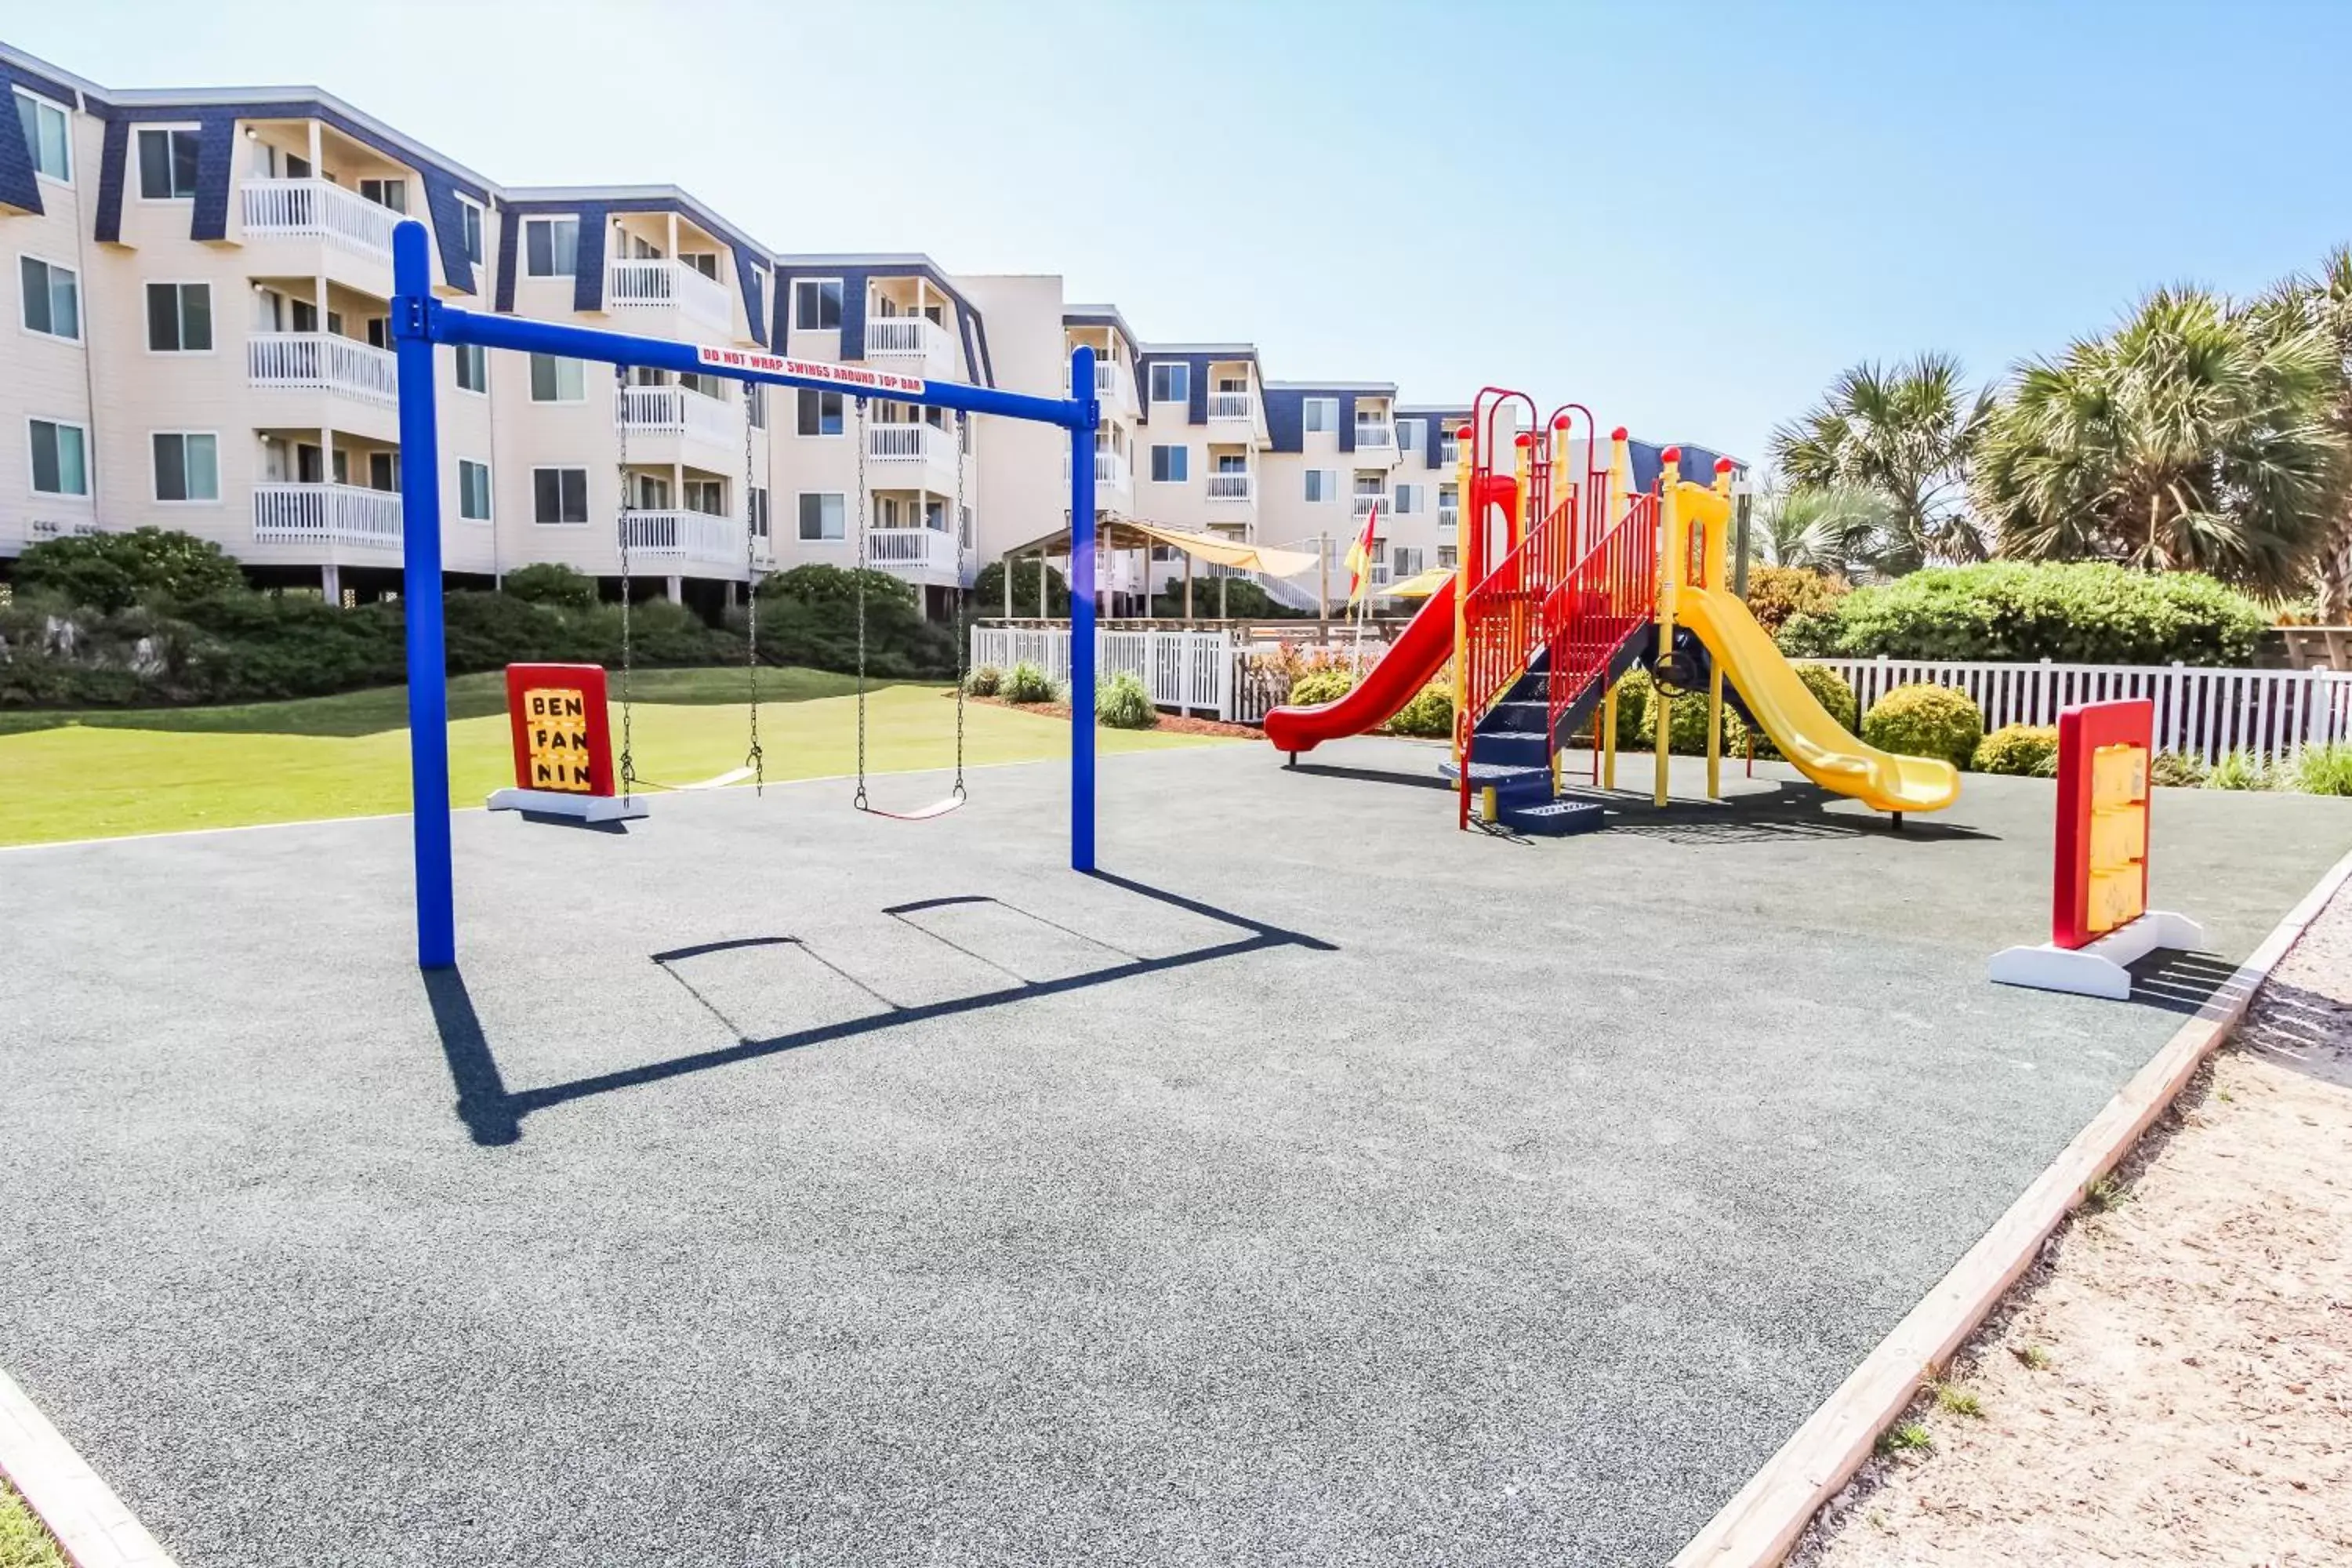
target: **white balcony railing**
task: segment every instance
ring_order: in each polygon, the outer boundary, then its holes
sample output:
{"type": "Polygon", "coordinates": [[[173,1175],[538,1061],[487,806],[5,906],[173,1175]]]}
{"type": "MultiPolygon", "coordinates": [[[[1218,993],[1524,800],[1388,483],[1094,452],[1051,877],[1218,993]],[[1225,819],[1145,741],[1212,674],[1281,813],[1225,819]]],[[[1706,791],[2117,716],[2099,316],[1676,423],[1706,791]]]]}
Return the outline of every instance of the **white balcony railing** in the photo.
{"type": "Polygon", "coordinates": [[[1455,531],[1458,527],[1458,513],[1456,508],[1442,507],[1437,511],[1437,526],[1440,532],[1455,531]]]}
{"type": "Polygon", "coordinates": [[[336,542],[396,550],[402,546],[402,503],[399,494],[341,484],[303,483],[261,483],[253,488],[255,540],[261,542],[336,542]]]}
{"type": "Polygon", "coordinates": [[[678,510],[635,510],[625,512],[623,523],[630,554],[721,564],[740,564],[745,557],[741,521],[730,517],[678,510]]]}
{"type": "MultiPolygon", "coordinates": [[[[1124,489],[1130,488],[1131,480],[1127,458],[1120,454],[1098,449],[1095,454],[1095,478],[1098,489],[1124,489]]],[[[1070,457],[1066,451],[1062,460],[1062,478],[1066,483],[1070,477],[1070,457]]]]}
{"type": "MultiPolygon", "coordinates": [[[[1096,363],[1094,378],[1096,394],[1098,399],[1117,401],[1121,384],[1121,368],[1108,358],[1098,358],[1096,363]]],[[[1071,395],[1070,365],[1066,358],[1063,368],[1064,393],[1066,396],[1071,395]]]]}
{"type": "Polygon", "coordinates": [[[728,446],[731,451],[741,444],[740,407],[680,386],[629,386],[617,393],[616,423],[633,436],[656,434],[680,435],[728,446]]]}
{"type": "Polygon", "coordinates": [[[1254,491],[1254,476],[1246,472],[1213,472],[1205,476],[1207,499],[1213,500],[1231,500],[1246,501],[1252,499],[1254,491]]]}
{"type": "Polygon", "coordinates": [[[920,422],[902,424],[875,425],[867,426],[868,459],[882,462],[933,462],[951,468],[954,462],[954,437],[948,432],[920,422]]]}
{"type": "Polygon", "coordinates": [[[1207,416],[1212,422],[1236,421],[1250,421],[1253,417],[1253,400],[1247,393],[1214,392],[1209,395],[1207,416]]]}
{"type": "Polygon", "coordinates": [[[1353,495],[1352,515],[1360,518],[1369,515],[1376,505],[1386,511],[1391,510],[1391,499],[1384,494],[1367,492],[1353,495]]]}
{"type": "Polygon", "coordinates": [[[248,382],[254,387],[283,387],[326,390],[387,405],[397,405],[396,356],[362,342],[331,333],[256,332],[248,338],[248,382]]]}
{"type": "Polygon", "coordinates": [[[920,315],[892,317],[868,316],[866,325],[866,357],[919,358],[945,366],[953,364],[953,341],[941,324],[920,315]]]}
{"type": "Polygon", "coordinates": [[[958,569],[956,542],[951,533],[925,527],[877,528],[866,534],[868,563],[881,569],[941,574],[952,576],[958,569]]]}
{"type": "Polygon", "coordinates": [[[609,263],[607,301],[609,309],[677,308],[688,319],[724,335],[732,331],[732,301],[729,289],[684,262],[673,259],[624,259],[609,263]]]}
{"type": "Polygon", "coordinates": [[[1394,447],[1394,427],[1387,422],[1359,421],[1355,426],[1355,445],[1358,449],[1381,449],[1394,447]]]}
{"type": "Polygon", "coordinates": [[[389,259],[394,228],[404,216],[364,198],[349,189],[319,178],[278,179],[247,179],[241,187],[242,225],[246,237],[283,236],[317,237],[364,256],[389,259]]]}

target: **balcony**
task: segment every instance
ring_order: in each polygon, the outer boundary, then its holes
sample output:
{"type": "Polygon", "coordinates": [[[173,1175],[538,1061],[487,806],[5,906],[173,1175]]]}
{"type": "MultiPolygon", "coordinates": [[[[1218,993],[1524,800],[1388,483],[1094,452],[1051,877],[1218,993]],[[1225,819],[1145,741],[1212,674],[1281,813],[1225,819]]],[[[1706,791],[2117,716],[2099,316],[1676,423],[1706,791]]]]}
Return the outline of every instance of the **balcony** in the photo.
{"type": "Polygon", "coordinates": [[[242,226],[247,238],[268,237],[315,237],[363,257],[389,261],[394,229],[404,216],[362,197],[349,189],[318,178],[278,179],[247,179],[241,187],[242,226]]]}
{"type": "Polygon", "coordinates": [[[613,261],[608,268],[607,308],[614,310],[649,309],[677,309],[685,320],[723,337],[733,335],[733,306],[729,289],[684,262],[672,259],[629,259],[613,261]]]}
{"type": "Polygon", "coordinates": [[[261,483],[253,488],[255,541],[259,542],[341,543],[397,551],[402,545],[402,500],[397,493],[342,484],[306,483],[261,483]]]}
{"type": "Polygon", "coordinates": [[[1393,449],[1395,444],[1393,426],[1384,421],[1360,421],[1355,426],[1354,440],[1356,448],[1376,450],[1393,449]]]}
{"type": "Polygon", "coordinates": [[[256,332],[248,338],[248,378],[249,385],[330,391],[390,407],[397,404],[396,356],[392,353],[338,334],[312,332],[256,332]]]}
{"type": "Polygon", "coordinates": [[[1440,532],[1455,531],[1458,527],[1458,510],[1453,507],[1440,507],[1437,513],[1437,527],[1440,532]]]}
{"type": "Polygon", "coordinates": [[[917,370],[928,375],[951,374],[955,367],[954,341],[945,327],[922,315],[889,317],[869,316],[866,321],[865,357],[869,361],[879,359],[919,361],[917,370]]]}
{"type": "Polygon", "coordinates": [[[1254,495],[1254,476],[1247,472],[1213,472],[1205,476],[1206,498],[1213,501],[1250,501],[1254,495]]]}
{"type": "Polygon", "coordinates": [[[736,405],[679,386],[631,386],[621,389],[616,399],[616,426],[630,436],[675,434],[735,448],[741,444],[740,411],[736,405]]]}
{"type": "Polygon", "coordinates": [[[622,527],[632,559],[653,558],[712,564],[740,566],[746,561],[742,524],[733,518],[689,510],[632,510],[624,515],[622,527]]]}
{"type": "Polygon", "coordinates": [[[1386,511],[1391,509],[1390,498],[1383,493],[1372,492],[1359,492],[1352,497],[1352,516],[1360,518],[1370,515],[1376,506],[1386,511]]]}
{"type": "MultiPolygon", "coordinates": [[[[1095,392],[1098,401],[1117,401],[1119,395],[1121,370],[1116,363],[1107,358],[1097,358],[1094,371],[1095,392]]],[[[1064,393],[1066,396],[1072,395],[1070,367],[1066,358],[1064,364],[1064,393]]]]}
{"type": "Polygon", "coordinates": [[[1211,422],[1251,422],[1254,417],[1254,400],[1248,393],[1214,392],[1209,395],[1207,416],[1211,422]]]}
{"type": "MultiPolygon", "coordinates": [[[[1131,488],[1131,478],[1126,458],[1120,454],[1098,449],[1094,456],[1095,479],[1098,489],[1126,489],[1131,488]]],[[[1062,480],[1066,484],[1071,476],[1070,457],[1065,452],[1062,463],[1062,480]]]]}
{"type": "Polygon", "coordinates": [[[959,570],[956,541],[950,532],[924,527],[875,528],[866,536],[868,564],[880,569],[921,574],[937,574],[952,581],[959,570]]]}
{"type": "MultiPolygon", "coordinates": [[[[871,425],[867,426],[867,455],[869,461],[885,463],[935,464],[952,471],[956,458],[954,436],[923,422],[898,424],[871,425]]],[[[900,488],[906,482],[903,479],[874,481],[878,488],[900,488]]]]}

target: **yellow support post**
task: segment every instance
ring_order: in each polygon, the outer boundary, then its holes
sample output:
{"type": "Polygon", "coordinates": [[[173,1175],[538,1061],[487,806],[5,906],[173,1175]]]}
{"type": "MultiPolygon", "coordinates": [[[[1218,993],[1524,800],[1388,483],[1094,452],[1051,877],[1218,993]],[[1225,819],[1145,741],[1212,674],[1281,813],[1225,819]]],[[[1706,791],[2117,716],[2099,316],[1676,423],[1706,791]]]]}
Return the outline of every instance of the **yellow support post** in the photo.
{"type": "MultiPolygon", "coordinates": [[[[1671,661],[1674,649],[1676,601],[1688,544],[1679,502],[1679,447],[1669,447],[1663,451],[1659,485],[1659,566],[1657,575],[1657,659],[1661,666],[1671,661]]],[[[1668,803],[1672,700],[1663,683],[1653,679],[1654,773],[1654,805],[1661,809],[1668,803]]]]}
{"type": "Polygon", "coordinates": [[[1601,707],[1601,784],[1604,791],[1615,790],[1618,712],[1618,693],[1616,685],[1612,683],[1604,697],[1601,707]]]}
{"type": "MultiPolygon", "coordinates": [[[[1703,585],[1711,591],[1721,592],[1726,584],[1727,536],[1729,521],[1730,462],[1720,459],[1712,490],[1714,500],[1721,504],[1709,504],[1702,518],[1703,537],[1702,560],[1703,585]]],[[[1719,799],[1724,678],[1720,665],[1711,661],[1708,699],[1707,793],[1709,800],[1719,799]]]]}

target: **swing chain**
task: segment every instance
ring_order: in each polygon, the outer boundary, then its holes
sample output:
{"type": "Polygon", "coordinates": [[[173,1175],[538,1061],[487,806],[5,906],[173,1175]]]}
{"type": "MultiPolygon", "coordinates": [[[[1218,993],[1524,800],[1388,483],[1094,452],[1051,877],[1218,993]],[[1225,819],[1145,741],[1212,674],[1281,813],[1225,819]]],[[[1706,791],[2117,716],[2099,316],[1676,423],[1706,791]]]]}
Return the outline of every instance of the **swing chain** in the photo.
{"type": "Polygon", "coordinates": [[[744,383],[746,549],[747,669],[749,690],[749,745],[745,764],[752,770],[756,796],[764,793],[764,757],[759,733],[760,699],[759,695],[758,599],[760,584],[757,562],[758,494],[752,437],[751,402],[766,395],[759,383],[744,383]]]}
{"type": "Polygon", "coordinates": [[[970,527],[965,503],[965,479],[968,450],[971,434],[970,412],[957,411],[955,514],[950,521],[955,532],[955,593],[952,628],[957,639],[955,708],[955,772],[952,795],[958,801],[967,797],[964,775],[966,697],[969,677],[970,629],[965,619],[968,604],[965,578],[967,535],[970,527]]]}
{"type": "Polygon", "coordinates": [[[855,810],[868,810],[866,785],[866,575],[867,564],[867,517],[866,465],[868,437],[866,426],[866,397],[856,396],[856,534],[855,586],[856,640],[856,737],[855,810]]]}
{"type": "Polygon", "coordinates": [[[628,367],[615,364],[616,390],[615,408],[618,445],[619,510],[618,543],[621,580],[621,658],[620,702],[622,717],[622,741],[618,760],[619,780],[625,805],[632,799],[636,777],[634,763],[631,690],[633,655],[631,605],[633,595],[631,549],[632,522],[628,464],[628,367]]]}

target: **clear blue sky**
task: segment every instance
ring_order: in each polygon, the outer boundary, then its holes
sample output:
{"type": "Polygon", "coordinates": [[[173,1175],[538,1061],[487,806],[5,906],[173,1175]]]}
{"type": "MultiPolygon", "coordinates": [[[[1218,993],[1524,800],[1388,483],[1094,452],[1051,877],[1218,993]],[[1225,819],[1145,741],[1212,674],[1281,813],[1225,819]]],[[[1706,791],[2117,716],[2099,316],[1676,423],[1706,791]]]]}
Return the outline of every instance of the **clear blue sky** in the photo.
{"type": "Polygon", "coordinates": [[[925,249],[953,270],[1060,271],[1074,300],[1115,301],[1147,339],[1252,339],[1276,379],[1396,379],[1410,400],[1455,399],[1491,381],[1588,403],[1602,421],[1761,457],[1765,437],[1851,362],[1941,348],[1983,377],[2105,323],[2141,289],[2177,279],[2250,291],[2352,237],[2343,154],[2352,144],[2352,4],[1945,3],[1520,5],[1010,0],[528,5],[216,0],[202,6],[104,1],[13,9],[6,39],[109,86],[319,84],[504,184],[677,182],[769,244],[789,250],[925,249]]]}

